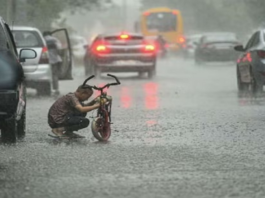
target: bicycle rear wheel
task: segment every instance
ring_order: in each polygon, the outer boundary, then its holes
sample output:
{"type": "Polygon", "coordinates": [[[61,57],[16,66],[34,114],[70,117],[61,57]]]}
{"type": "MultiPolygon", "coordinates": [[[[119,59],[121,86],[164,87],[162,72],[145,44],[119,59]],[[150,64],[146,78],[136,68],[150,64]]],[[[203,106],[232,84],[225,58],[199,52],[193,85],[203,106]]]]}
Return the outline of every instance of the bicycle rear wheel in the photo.
{"type": "Polygon", "coordinates": [[[106,110],[102,112],[100,116],[93,120],[91,125],[92,133],[95,138],[100,141],[106,141],[110,138],[111,134],[111,129],[109,119],[108,113],[106,110]]]}

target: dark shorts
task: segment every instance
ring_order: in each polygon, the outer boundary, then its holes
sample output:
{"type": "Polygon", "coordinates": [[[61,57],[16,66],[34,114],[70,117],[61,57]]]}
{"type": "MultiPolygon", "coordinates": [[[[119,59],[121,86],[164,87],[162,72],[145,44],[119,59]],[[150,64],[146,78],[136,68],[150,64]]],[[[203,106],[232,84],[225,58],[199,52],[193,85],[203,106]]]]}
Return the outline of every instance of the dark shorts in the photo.
{"type": "Polygon", "coordinates": [[[48,122],[50,127],[52,128],[56,128],[65,127],[66,129],[66,131],[77,131],[84,128],[88,127],[89,123],[90,123],[89,119],[86,118],[86,113],[82,114],[76,114],[68,115],[63,123],[58,124],[52,121],[51,117],[49,116],[48,115],[49,122],[48,122]]]}

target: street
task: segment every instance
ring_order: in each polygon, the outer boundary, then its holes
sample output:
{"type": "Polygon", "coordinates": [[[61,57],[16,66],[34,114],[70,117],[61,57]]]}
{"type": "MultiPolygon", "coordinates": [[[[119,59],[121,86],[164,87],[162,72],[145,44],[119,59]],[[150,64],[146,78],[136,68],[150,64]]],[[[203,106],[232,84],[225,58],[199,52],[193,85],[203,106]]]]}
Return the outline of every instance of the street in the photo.
{"type": "MultiPolygon", "coordinates": [[[[113,74],[118,76],[121,82],[120,86],[111,87],[108,92],[113,98],[112,121],[112,134],[108,143],[98,143],[93,136],[89,128],[78,132],[87,139],[59,142],[49,137],[50,129],[47,123],[47,111],[54,101],[54,97],[38,98],[33,90],[28,90],[27,113],[27,134],[25,140],[14,145],[8,146],[0,144],[0,198],[7,198],[72,198],[76,197],[99,198],[105,197],[154,198],[170,197],[187,198],[217,198],[221,197],[260,198],[265,197],[265,132],[265,111],[263,99],[239,98],[237,92],[235,63],[210,63],[203,65],[195,65],[194,61],[173,57],[158,61],[157,70],[157,76],[151,80],[147,78],[138,79],[136,74],[113,74]]],[[[84,81],[83,68],[78,66],[74,72],[75,81],[60,81],[61,94],[72,92],[84,81]]],[[[103,76],[102,78],[90,80],[90,84],[102,85],[113,80],[103,76]]],[[[96,113],[88,113],[88,118],[96,113]]]]}

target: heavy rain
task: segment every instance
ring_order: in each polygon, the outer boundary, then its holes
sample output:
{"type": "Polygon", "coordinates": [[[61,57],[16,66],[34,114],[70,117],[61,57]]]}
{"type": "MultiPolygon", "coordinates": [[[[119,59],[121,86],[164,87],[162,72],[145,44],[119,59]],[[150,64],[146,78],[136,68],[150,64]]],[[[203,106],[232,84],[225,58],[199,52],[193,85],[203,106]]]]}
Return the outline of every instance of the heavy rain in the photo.
{"type": "Polygon", "coordinates": [[[174,198],[265,198],[265,159],[264,155],[265,149],[265,95],[263,89],[265,81],[265,0],[259,0],[59,0],[0,0],[0,114],[0,198],[7,198],[80,198],[86,197],[101,198],[109,197],[134,198],[174,198]]]}

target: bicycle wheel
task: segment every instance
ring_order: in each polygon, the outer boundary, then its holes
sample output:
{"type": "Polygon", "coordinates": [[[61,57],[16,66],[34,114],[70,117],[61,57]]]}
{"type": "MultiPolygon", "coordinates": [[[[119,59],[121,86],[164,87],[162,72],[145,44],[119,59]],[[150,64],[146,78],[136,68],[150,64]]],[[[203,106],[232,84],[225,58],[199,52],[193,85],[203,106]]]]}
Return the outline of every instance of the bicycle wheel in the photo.
{"type": "Polygon", "coordinates": [[[100,141],[106,141],[110,138],[111,134],[111,130],[110,125],[108,113],[105,109],[101,114],[100,116],[93,120],[91,125],[92,133],[95,138],[100,141]]]}

